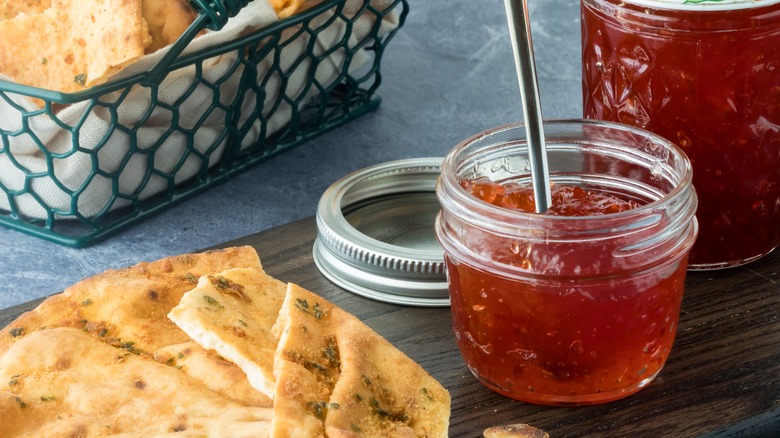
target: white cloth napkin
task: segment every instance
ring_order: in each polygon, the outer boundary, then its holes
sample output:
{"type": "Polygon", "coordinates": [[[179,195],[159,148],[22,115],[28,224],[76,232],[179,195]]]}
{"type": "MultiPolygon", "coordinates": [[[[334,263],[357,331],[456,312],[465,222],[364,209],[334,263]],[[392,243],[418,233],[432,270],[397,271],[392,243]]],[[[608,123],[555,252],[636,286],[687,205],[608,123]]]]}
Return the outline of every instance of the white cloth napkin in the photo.
{"type": "MultiPolygon", "coordinates": [[[[191,90],[196,81],[196,66],[185,67],[168,74],[159,86],[156,100],[160,105],[152,110],[152,89],[135,85],[126,96],[117,93],[101,97],[101,101],[123,100],[116,111],[88,102],[82,102],[65,107],[52,117],[42,114],[24,117],[18,107],[35,112],[36,106],[27,97],[8,94],[14,102],[0,99],[0,129],[12,134],[0,138],[0,183],[8,196],[0,192],[0,210],[9,211],[12,205],[21,216],[44,219],[53,213],[55,217],[93,217],[129,204],[135,199],[146,199],[201,172],[204,164],[211,166],[219,160],[225,146],[226,111],[218,107],[210,113],[205,112],[216,102],[227,104],[237,98],[238,85],[244,71],[243,64],[233,70],[238,52],[234,50],[203,62],[202,81],[191,90]],[[164,136],[176,116],[181,129],[164,136]],[[197,152],[185,155],[186,146],[191,140],[197,152]],[[139,151],[129,154],[132,141],[139,151]],[[107,138],[107,142],[95,153],[95,147],[107,138]],[[74,194],[78,205],[70,205],[74,194]],[[81,129],[71,129],[82,121],[81,129]]],[[[272,114],[265,127],[256,119],[240,147],[246,148],[275,133],[289,122],[292,114],[291,102],[303,92],[307,97],[319,91],[304,86],[313,68],[316,79],[325,86],[332,85],[343,68],[344,50],[334,50],[323,63],[297,62],[299,55],[308,49],[312,35],[296,27],[283,31],[284,49],[277,48],[258,65],[258,80],[265,77],[263,115],[272,114]],[[293,99],[282,99],[278,107],[271,107],[281,92],[293,99]],[[280,58],[278,70],[271,71],[275,55],[280,58]]],[[[231,42],[242,35],[273,23],[278,18],[267,0],[256,0],[249,3],[218,32],[210,32],[193,40],[184,53],[231,42]]],[[[353,48],[372,32],[378,18],[367,10],[350,25],[328,13],[317,16],[311,26],[320,29],[312,46],[315,53],[325,54],[348,35],[348,47],[353,48]]],[[[139,60],[123,76],[152,68],[164,54],[164,49],[139,60]]],[[[353,56],[349,71],[356,71],[373,58],[362,49],[353,56]]],[[[398,25],[397,14],[384,15],[378,35],[384,35],[398,25]]],[[[342,13],[348,16],[362,10],[365,0],[347,0],[342,13]]],[[[245,93],[243,108],[253,108],[257,99],[256,93],[245,93]]],[[[388,0],[371,1],[376,10],[384,10],[392,3],[388,0]]],[[[244,126],[247,120],[245,115],[238,125],[244,126]]]]}

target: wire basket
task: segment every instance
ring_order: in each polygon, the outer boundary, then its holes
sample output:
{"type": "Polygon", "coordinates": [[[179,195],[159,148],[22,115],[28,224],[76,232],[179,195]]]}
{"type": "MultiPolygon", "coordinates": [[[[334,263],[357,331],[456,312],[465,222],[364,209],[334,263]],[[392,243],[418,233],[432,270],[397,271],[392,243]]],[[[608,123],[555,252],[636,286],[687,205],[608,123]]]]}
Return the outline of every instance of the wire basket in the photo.
{"type": "Polygon", "coordinates": [[[380,63],[385,47],[405,21],[409,6],[406,0],[326,0],[311,9],[255,30],[233,25],[253,6],[246,0],[192,0],[199,16],[173,46],[112,81],[77,93],[59,93],[0,80],[0,225],[68,246],[81,247],[89,245],[226,179],[260,162],[345,123],[377,107],[382,99],[375,93],[381,82],[380,63]],[[210,35],[221,35],[227,31],[231,39],[202,47],[195,44],[210,35]],[[196,37],[205,29],[216,31],[196,37]]]}

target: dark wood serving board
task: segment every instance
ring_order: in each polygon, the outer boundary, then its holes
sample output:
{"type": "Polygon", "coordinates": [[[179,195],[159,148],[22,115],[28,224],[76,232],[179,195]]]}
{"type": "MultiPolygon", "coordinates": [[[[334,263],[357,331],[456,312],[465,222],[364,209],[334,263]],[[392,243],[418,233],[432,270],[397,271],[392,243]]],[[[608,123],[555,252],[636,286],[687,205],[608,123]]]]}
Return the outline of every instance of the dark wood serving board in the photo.
{"type": "MultiPolygon", "coordinates": [[[[450,437],[479,437],[488,426],[515,423],[526,423],[545,430],[554,438],[567,436],[664,437],[706,436],[711,438],[731,436],[780,436],[780,251],[748,266],[720,271],[689,273],[678,335],[669,360],[657,379],[638,393],[625,399],[601,405],[569,408],[538,406],[507,399],[481,386],[469,372],[460,357],[452,335],[449,309],[406,307],[377,302],[344,291],[322,276],[313,263],[311,252],[316,233],[315,219],[310,218],[225,243],[218,246],[252,245],[259,251],[266,272],[282,280],[296,283],[325,297],[360,318],[426,369],[450,391],[452,398],[450,437]]],[[[22,313],[38,304],[39,300],[0,311],[0,328],[22,313]]]]}

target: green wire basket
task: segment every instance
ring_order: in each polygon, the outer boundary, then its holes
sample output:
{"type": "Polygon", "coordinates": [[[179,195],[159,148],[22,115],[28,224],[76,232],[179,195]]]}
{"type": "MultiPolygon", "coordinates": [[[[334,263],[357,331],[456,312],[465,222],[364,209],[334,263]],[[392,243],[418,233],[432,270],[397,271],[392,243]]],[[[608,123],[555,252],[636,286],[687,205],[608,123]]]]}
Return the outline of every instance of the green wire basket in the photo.
{"type": "Polygon", "coordinates": [[[199,16],[178,40],[145,69],[77,93],[59,93],[0,80],[0,225],[71,247],[87,246],[195,194],[224,181],[247,168],[343,124],[377,107],[382,99],[375,93],[381,82],[380,63],[386,46],[404,22],[409,8],[406,0],[327,0],[306,11],[255,30],[236,33],[236,37],[211,47],[191,49],[203,30],[225,32],[248,6],[249,0],[191,0],[199,16]],[[40,105],[28,104],[35,98],[40,105]]]}

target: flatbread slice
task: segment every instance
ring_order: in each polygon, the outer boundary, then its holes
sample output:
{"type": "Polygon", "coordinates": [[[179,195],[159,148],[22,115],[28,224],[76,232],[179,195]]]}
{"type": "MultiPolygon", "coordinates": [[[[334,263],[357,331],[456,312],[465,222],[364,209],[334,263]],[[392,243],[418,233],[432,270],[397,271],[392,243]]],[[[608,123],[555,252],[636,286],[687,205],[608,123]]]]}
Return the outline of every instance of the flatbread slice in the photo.
{"type": "Polygon", "coordinates": [[[331,393],[341,375],[342,365],[335,336],[336,329],[341,323],[341,314],[333,311],[334,307],[317,296],[305,292],[300,288],[291,284],[287,288],[287,292],[274,331],[279,338],[279,344],[276,350],[274,368],[276,383],[274,405],[273,436],[277,438],[298,437],[304,438],[325,436],[324,421],[330,409],[336,407],[329,404],[331,393]]]}
{"type": "Polygon", "coordinates": [[[164,347],[156,352],[154,359],[161,363],[175,367],[185,374],[202,383],[207,388],[245,406],[272,407],[272,399],[258,391],[249,384],[246,374],[237,366],[210,350],[206,350],[194,341],[164,347]]]}
{"type": "Polygon", "coordinates": [[[286,284],[256,269],[231,269],[215,275],[201,277],[196,288],[184,294],[178,305],[167,315],[177,326],[203,347],[213,350],[242,369],[253,387],[273,399],[274,392],[273,363],[277,342],[271,330],[278,316],[286,289],[286,284]]]}
{"type": "Polygon", "coordinates": [[[286,18],[294,15],[312,7],[313,6],[321,2],[321,0],[270,0],[279,18],[286,18]]]}
{"type": "Polygon", "coordinates": [[[146,53],[150,53],[174,43],[196,18],[197,14],[190,4],[189,0],[142,0],[142,14],[147,23],[152,40],[152,42],[145,50],[146,53]]]}
{"type": "Polygon", "coordinates": [[[78,328],[87,331],[108,344],[123,345],[151,358],[158,349],[192,340],[165,316],[178,304],[184,293],[194,288],[201,276],[214,274],[231,268],[248,268],[263,271],[257,252],[252,247],[243,246],[198,253],[178,255],[117,270],[109,270],[83,280],[69,287],[62,293],[54,295],[29,312],[25,313],[0,331],[0,355],[11,344],[27,334],[46,328],[65,326],[78,328]]]}
{"type": "Polygon", "coordinates": [[[0,0],[0,20],[3,20],[16,17],[20,13],[25,13],[29,14],[34,13],[39,13],[49,8],[51,4],[51,0],[0,0]]]}
{"type": "Polygon", "coordinates": [[[419,365],[358,319],[321,297],[294,284],[290,283],[275,331],[280,335],[275,364],[276,392],[274,402],[273,437],[313,437],[325,435],[332,438],[360,436],[367,437],[447,437],[451,400],[448,391],[419,365]]]}
{"type": "Polygon", "coordinates": [[[483,432],[483,438],[550,438],[548,433],[547,433],[542,430],[526,424],[511,424],[513,425],[496,426],[490,427],[483,432]]]}
{"type": "Polygon", "coordinates": [[[112,347],[79,330],[70,328],[55,328],[32,333],[23,337],[0,357],[0,410],[3,419],[0,423],[0,436],[54,436],[93,437],[120,434],[151,436],[176,432],[184,436],[212,436],[257,437],[268,436],[272,409],[243,406],[204,387],[174,367],[165,365],[123,349],[112,347]]]}
{"type": "Polygon", "coordinates": [[[0,73],[22,84],[63,92],[75,92],[104,82],[127,65],[143,56],[145,48],[152,42],[146,23],[142,16],[141,0],[95,0],[84,2],[69,0],[52,0],[49,8],[37,13],[20,13],[11,18],[0,21],[0,73]]]}

